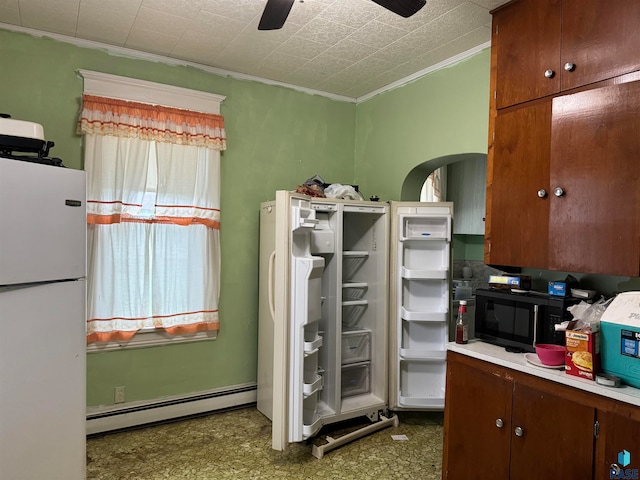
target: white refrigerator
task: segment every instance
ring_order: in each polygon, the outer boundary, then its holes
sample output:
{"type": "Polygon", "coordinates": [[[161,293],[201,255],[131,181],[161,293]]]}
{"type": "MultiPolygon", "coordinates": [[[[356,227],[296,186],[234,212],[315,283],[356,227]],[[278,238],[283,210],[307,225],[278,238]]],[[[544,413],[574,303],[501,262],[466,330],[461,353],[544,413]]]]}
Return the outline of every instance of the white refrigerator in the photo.
{"type": "Polygon", "coordinates": [[[85,420],[86,416],[85,317],[86,212],[85,207],[85,172],[76,170],[0,157],[0,478],[10,480],[79,480],[85,478],[85,420]]]}
{"type": "Polygon", "coordinates": [[[452,203],[371,202],[315,198],[286,191],[277,191],[275,201],[261,203],[260,227],[259,335],[257,408],[272,421],[272,448],[283,451],[290,443],[301,442],[317,434],[322,426],[362,416],[369,417],[371,424],[359,431],[313,449],[312,454],[319,458],[327,451],[355,438],[397,422],[397,417],[388,412],[402,410],[440,410],[444,409],[446,343],[449,338],[451,271],[451,240],[453,209],[452,203]]]}

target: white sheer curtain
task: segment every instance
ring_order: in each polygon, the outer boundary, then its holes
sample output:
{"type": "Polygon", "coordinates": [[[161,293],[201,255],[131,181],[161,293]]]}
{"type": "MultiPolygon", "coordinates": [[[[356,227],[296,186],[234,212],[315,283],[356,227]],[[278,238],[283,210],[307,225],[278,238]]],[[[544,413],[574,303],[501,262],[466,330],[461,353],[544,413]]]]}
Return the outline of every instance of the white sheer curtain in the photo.
{"type": "MultiPolygon", "coordinates": [[[[103,134],[104,122],[98,122],[102,130],[85,128],[85,168],[87,172],[88,246],[88,303],[87,342],[118,340],[129,340],[139,329],[160,328],[172,335],[219,329],[218,307],[220,268],[220,241],[219,236],[220,214],[220,155],[218,150],[201,145],[168,143],[151,137],[141,138],[130,135],[103,134]]],[[[91,117],[83,112],[83,119],[91,117]]]]}

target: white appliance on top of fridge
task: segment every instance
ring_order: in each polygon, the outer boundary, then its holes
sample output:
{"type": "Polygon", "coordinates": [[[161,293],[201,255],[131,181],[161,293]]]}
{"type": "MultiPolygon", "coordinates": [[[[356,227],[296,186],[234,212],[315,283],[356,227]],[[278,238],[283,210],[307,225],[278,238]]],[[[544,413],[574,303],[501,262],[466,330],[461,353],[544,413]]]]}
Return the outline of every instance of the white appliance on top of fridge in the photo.
{"type": "Polygon", "coordinates": [[[451,244],[453,207],[451,203],[377,202],[314,198],[287,191],[277,191],[275,201],[261,203],[258,372],[258,409],[272,421],[272,448],[283,451],[290,443],[303,441],[317,434],[322,426],[362,416],[368,417],[372,423],[361,430],[313,448],[312,454],[319,458],[327,451],[363,435],[397,422],[397,416],[388,414],[389,410],[444,410],[446,363],[446,343],[449,339],[451,244]]]}
{"type": "Polygon", "coordinates": [[[86,242],[85,172],[42,163],[42,157],[14,156],[7,149],[0,149],[0,478],[9,480],[80,480],[86,477],[86,431],[85,288],[86,242]]]}

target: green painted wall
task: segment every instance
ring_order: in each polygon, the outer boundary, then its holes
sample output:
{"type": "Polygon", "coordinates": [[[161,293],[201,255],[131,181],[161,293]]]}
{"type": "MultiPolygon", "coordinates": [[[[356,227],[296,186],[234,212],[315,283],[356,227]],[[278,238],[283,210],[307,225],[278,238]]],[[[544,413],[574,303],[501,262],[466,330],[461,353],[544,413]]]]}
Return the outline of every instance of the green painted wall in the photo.
{"type": "Polygon", "coordinates": [[[484,236],[480,235],[467,235],[457,234],[453,236],[453,260],[465,260],[484,261],[484,236]]]}
{"type": "Polygon", "coordinates": [[[377,194],[382,200],[419,200],[419,189],[414,198],[401,197],[403,183],[410,172],[427,162],[454,156],[462,157],[466,154],[487,152],[490,53],[487,48],[481,53],[447,68],[439,70],[397,89],[374,97],[358,105],[356,126],[355,181],[362,186],[366,195],[377,194]]]}
{"type": "Polygon", "coordinates": [[[83,84],[76,70],[87,69],[216,93],[227,97],[222,106],[229,147],[222,155],[221,244],[223,255],[220,310],[221,328],[217,341],[88,355],[88,406],[113,404],[113,387],[125,385],[127,402],[194,392],[256,380],[257,346],[259,203],[272,198],[276,189],[293,189],[316,173],[333,182],[353,183],[356,105],[301,93],[289,89],[219,76],[192,67],[176,66],[112,55],[104,51],[79,47],[50,39],[0,30],[0,112],[10,113],[14,118],[34,121],[43,125],[46,138],[57,143],[50,154],[60,157],[68,167],[82,168],[82,139],[75,133],[83,84]]]}

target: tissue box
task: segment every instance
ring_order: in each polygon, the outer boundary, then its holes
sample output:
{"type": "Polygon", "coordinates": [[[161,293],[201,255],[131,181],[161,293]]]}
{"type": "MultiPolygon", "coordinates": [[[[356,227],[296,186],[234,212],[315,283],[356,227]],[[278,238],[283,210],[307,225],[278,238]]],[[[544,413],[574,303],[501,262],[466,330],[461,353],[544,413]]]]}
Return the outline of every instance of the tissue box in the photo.
{"type": "Polygon", "coordinates": [[[565,282],[553,281],[548,281],[548,294],[554,296],[558,296],[565,297],[567,294],[567,285],[565,282]]]}
{"type": "Polygon", "coordinates": [[[586,331],[566,330],[566,346],[565,371],[567,374],[576,376],[590,380],[595,380],[595,376],[600,372],[601,363],[600,352],[600,334],[599,323],[593,323],[591,326],[591,332],[586,331]]]}

